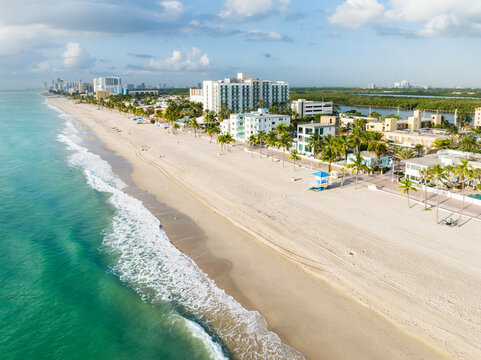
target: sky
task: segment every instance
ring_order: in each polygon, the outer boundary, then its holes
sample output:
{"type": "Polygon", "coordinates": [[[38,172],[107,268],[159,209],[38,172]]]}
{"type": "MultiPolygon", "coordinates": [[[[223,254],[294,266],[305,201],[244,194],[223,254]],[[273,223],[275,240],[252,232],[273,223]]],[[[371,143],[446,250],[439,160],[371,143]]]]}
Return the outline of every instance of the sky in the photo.
{"type": "Polygon", "coordinates": [[[381,86],[390,86],[396,81],[408,80],[412,84],[439,87],[481,87],[481,0],[166,0],[61,0],[0,0],[0,89],[17,89],[40,86],[45,81],[49,82],[57,76],[67,81],[91,81],[94,76],[121,76],[124,83],[166,84],[170,86],[194,86],[203,80],[235,77],[237,72],[248,72],[264,79],[288,81],[293,86],[365,87],[372,83],[381,86]]]}

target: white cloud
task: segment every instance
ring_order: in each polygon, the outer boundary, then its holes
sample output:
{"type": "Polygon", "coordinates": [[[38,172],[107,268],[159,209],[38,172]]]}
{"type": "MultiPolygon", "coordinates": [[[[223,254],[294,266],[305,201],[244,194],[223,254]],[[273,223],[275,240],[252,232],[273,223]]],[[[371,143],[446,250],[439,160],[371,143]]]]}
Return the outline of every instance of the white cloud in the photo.
{"type": "Polygon", "coordinates": [[[258,41],[287,41],[288,39],[283,35],[277,32],[273,31],[252,30],[241,34],[251,40],[258,41]]]}
{"type": "Polygon", "coordinates": [[[190,52],[182,52],[178,50],[174,50],[171,57],[168,58],[155,60],[156,59],[151,59],[147,67],[148,69],[158,71],[193,71],[207,69],[210,65],[210,60],[206,52],[200,57],[198,56],[202,53],[199,48],[193,47],[190,52]]]}
{"type": "Polygon", "coordinates": [[[70,69],[84,69],[90,67],[96,60],[90,56],[82,46],[78,43],[73,42],[69,42],[66,47],[66,51],[62,54],[63,60],[63,67],[70,69]]]}
{"type": "Polygon", "coordinates": [[[209,67],[210,65],[210,60],[207,54],[203,54],[205,55],[202,55],[199,61],[200,65],[203,67],[209,67]]]}
{"type": "Polygon", "coordinates": [[[50,68],[50,63],[47,61],[43,61],[34,65],[31,70],[32,72],[39,73],[48,71],[50,68]]]}
{"type": "Polygon", "coordinates": [[[247,18],[253,18],[259,16],[269,16],[273,14],[281,13],[286,11],[290,0],[226,0],[223,5],[223,9],[220,14],[221,17],[228,18],[236,18],[240,20],[247,18]]]}
{"type": "Polygon", "coordinates": [[[328,19],[329,23],[338,24],[347,28],[358,28],[365,25],[379,20],[379,18],[383,13],[385,7],[376,0],[348,0],[337,7],[335,14],[328,19]]]}
{"type": "Polygon", "coordinates": [[[180,18],[184,13],[184,8],[183,4],[179,1],[162,1],[159,3],[162,8],[162,12],[159,17],[162,18],[167,19],[171,21],[180,18]]]}
{"type": "Polygon", "coordinates": [[[60,33],[59,31],[50,29],[46,26],[41,24],[22,26],[8,26],[0,23],[0,55],[10,55],[18,52],[24,48],[24,47],[34,45],[48,37],[56,36],[60,33]]]}
{"type": "Polygon", "coordinates": [[[358,28],[369,24],[382,25],[385,33],[389,33],[389,29],[395,29],[392,33],[423,37],[446,36],[481,36],[481,0],[391,0],[383,2],[376,0],[347,0],[338,6],[334,14],[328,20],[332,23],[348,28],[358,28]]]}

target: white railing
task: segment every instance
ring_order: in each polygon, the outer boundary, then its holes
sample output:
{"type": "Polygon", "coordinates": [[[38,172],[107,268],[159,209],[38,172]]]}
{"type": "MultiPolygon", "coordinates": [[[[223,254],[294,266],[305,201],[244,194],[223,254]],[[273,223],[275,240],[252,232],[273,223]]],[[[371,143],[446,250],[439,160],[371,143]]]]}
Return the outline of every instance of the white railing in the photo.
{"type": "MultiPolygon", "coordinates": [[[[457,194],[449,191],[440,189],[438,191],[436,188],[432,188],[428,186],[427,188],[427,192],[431,193],[438,194],[445,197],[454,199],[462,201],[463,197],[461,194],[457,194]]],[[[481,200],[470,197],[466,195],[465,198],[465,202],[470,203],[481,206],[481,200]]],[[[424,192],[424,186],[420,185],[421,188],[424,192]]]]}

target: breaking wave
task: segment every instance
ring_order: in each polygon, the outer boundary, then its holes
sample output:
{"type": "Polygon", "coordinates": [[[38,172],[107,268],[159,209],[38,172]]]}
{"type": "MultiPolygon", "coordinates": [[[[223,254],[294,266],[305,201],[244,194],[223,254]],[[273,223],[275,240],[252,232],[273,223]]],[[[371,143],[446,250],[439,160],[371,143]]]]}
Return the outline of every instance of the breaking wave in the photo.
{"type": "Polygon", "coordinates": [[[168,302],[181,314],[186,314],[186,327],[193,336],[200,339],[209,351],[213,359],[223,359],[228,355],[238,359],[304,359],[301,354],[283,343],[275,333],[268,331],[265,319],[256,311],[247,311],[235,299],[224,292],[195,263],[172,244],[163,230],[159,221],[140,201],[122,191],[127,186],[112,170],[110,164],[81,145],[80,130],[76,129],[73,117],[58,110],[60,118],[65,119],[65,126],[58,135],[58,140],[64,143],[72,152],[68,159],[69,165],[83,170],[88,183],[93,189],[110,195],[109,201],[115,209],[111,225],[103,240],[102,249],[112,255],[114,259],[112,269],[117,276],[137,292],[144,301],[156,304],[168,302]],[[221,344],[229,350],[224,351],[221,344]]]}

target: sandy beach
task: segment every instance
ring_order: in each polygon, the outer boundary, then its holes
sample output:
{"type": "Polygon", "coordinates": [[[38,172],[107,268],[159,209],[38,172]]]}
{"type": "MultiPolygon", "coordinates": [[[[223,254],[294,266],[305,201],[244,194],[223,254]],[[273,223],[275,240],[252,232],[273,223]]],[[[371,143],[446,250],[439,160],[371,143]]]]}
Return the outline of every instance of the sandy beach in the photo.
{"type": "Polygon", "coordinates": [[[188,131],[171,135],[164,128],[149,124],[138,125],[124,114],[87,105],[79,105],[61,98],[49,98],[51,104],[72,115],[90,129],[110,149],[132,165],[131,177],[137,187],[153,195],[164,206],[156,213],[171,241],[198,264],[218,285],[248,309],[259,311],[266,319],[270,330],[278,334],[283,342],[298,350],[308,359],[481,359],[481,222],[473,219],[458,228],[443,227],[435,223],[435,212],[423,212],[420,205],[409,209],[405,199],[363,187],[356,190],[353,183],[320,193],[306,191],[313,178],[309,169],[298,169],[249,154],[241,145],[219,156],[220,148],[206,136],[194,137],[188,131]]]}

